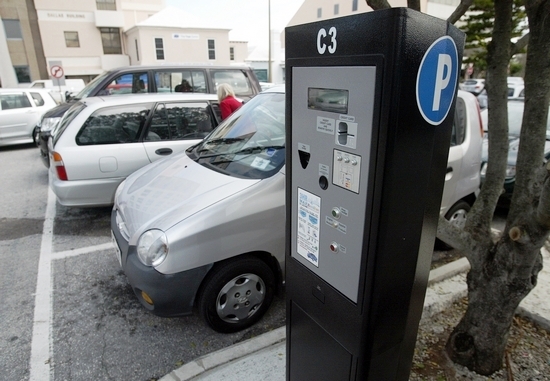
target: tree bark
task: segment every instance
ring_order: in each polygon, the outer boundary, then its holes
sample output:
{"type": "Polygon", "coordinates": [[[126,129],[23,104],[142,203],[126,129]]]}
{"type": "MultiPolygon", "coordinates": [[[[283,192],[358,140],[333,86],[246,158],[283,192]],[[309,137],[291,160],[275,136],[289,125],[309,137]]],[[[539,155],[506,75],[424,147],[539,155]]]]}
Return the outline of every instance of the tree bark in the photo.
{"type": "Polygon", "coordinates": [[[508,149],[506,76],[509,59],[514,51],[514,46],[510,43],[512,0],[495,1],[495,26],[488,53],[487,88],[489,104],[489,166],[487,170],[486,179],[479,196],[469,214],[464,232],[455,234],[455,240],[469,249],[466,253],[472,267],[467,277],[469,305],[463,318],[451,334],[445,348],[453,361],[466,366],[479,374],[490,375],[501,368],[510,327],[516,310],[520,302],[536,285],[538,272],[542,269],[542,257],[540,250],[549,234],[550,224],[550,166],[542,167],[550,91],[550,1],[526,0],[526,8],[529,20],[530,31],[525,80],[525,108],[518,156],[516,182],[507,222],[502,237],[494,244],[490,237],[490,222],[503,183],[508,149]]]}

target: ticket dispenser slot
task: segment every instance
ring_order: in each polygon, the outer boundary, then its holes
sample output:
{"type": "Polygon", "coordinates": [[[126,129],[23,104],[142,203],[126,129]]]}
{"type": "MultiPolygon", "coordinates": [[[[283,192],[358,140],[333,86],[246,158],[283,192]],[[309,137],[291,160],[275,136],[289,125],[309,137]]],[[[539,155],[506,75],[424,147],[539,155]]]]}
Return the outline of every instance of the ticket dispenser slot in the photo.
{"type": "Polygon", "coordinates": [[[286,227],[287,381],[408,380],[429,271],[449,148],[454,105],[464,34],[444,21],[404,8],[393,8],[286,28],[286,227]]]}

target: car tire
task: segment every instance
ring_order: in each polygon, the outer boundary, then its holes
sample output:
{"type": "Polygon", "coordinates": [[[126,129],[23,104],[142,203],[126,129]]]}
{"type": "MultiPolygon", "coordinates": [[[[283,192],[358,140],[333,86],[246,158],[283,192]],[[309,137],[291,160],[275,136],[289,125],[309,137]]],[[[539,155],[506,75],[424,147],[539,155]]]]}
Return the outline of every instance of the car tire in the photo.
{"type": "Polygon", "coordinates": [[[275,287],[275,277],[269,266],[264,262],[256,257],[247,255],[239,258],[221,262],[214,266],[205,279],[198,295],[198,308],[201,316],[211,328],[220,333],[227,333],[236,332],[251,326],[261,318],[270,306],[273,298],[275,287]]]}
{"type": "Polygon", "coordinates": [[[40,129],[39,131],[38,127],[35,127],[32,134],[33,142],[38,148],[39,146],[39,141],[40,129]]]}
{"type": "MultiPolygon", "coordinates": [[[[455,226],[463,228],[466,221],[467,215],[471,207],[467,202],[461,200],[456,203],[449,209],[445,215],[445,218],[455,226]]],[[[450,250],[454,248],[449,245],[438,239],[436,239],[436,250],[450,250]]]]}

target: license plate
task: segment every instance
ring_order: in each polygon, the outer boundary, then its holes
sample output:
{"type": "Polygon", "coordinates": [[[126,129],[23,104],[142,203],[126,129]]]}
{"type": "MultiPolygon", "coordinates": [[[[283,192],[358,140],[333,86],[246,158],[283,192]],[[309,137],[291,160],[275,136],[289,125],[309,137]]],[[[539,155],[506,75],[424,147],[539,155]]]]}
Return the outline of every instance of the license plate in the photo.
{"type": "Polygon", "coordinates": [[[120,247],[119,247],[114,235],[113,231],[111,229],[111,236],[114,248],[115,248],[116,255],[118,260],[121,267],[122,269],[122,265],[121,252],[120,247]]]}

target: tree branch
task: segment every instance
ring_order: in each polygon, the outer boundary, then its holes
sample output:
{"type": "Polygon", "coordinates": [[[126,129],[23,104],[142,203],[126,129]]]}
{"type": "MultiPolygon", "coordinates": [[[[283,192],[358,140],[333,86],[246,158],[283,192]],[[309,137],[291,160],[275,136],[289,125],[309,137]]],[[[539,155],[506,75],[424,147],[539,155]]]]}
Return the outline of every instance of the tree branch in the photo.
{"type": "Polygon", "coordinates": [[[528,45],[530,37],[530,33],[528,33],[524,35],[514,44],[512,44],[511,52],[511,56],[522,52],[523,49],[528,45]]]}
{"type": "Polygon", "coordinates": [[[387,0],[366,0],[367,5],[369,5],[373,10],[377,10],[391,8],[391,6],[387,0]]]}
{"type": "Polygon", "coordinates": [[[473,3],[474,0],[461,0],[460,4],[457,7],[449,17],[447,20],[449,23],[454,24],[461,18],[470,7],[473,3]]]}

